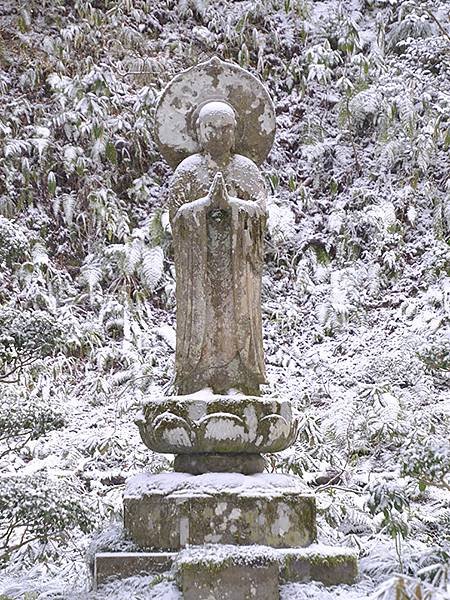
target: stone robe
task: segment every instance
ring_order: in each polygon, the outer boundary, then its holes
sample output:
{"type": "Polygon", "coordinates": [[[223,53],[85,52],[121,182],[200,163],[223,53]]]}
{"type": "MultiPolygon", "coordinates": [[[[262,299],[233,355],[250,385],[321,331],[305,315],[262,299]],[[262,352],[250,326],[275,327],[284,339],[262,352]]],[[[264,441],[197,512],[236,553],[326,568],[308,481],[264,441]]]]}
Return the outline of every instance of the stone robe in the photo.
{"type": "Polygon", "coordinates": [[[176,276],[177,316],[176,364],[176,386],[178,394],[189,394],[209,386],[216,393],[223,393],[232,388],[247,394],[259,395],[259,385],[266,382],[263,353],[261,314],[261,277],[263,261],[263,239],[266,219],[265,210],[266,190],[264,181],[257,167],[251,160],[239,155],[232,156],[227,166],[222,168],[223,180],[215,177],[219,169],[210,158],[200,153],[185,159],[177,168],[170,183],[169,208],[173,235],[176,276]]]}

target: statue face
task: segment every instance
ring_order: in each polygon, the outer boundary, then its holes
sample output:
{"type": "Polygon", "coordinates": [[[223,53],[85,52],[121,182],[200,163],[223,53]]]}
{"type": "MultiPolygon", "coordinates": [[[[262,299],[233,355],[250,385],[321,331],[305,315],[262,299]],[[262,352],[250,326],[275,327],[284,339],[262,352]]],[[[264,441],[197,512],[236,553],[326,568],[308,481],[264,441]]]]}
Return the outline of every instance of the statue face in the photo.
{"type": "Polygon", "coordinates": [[[229,153],[234,146],[235,140],[236,119],[234,111],[228,104],[221,102],[208,102],[199,112],[197,129],[199,142],[203,150],[211,155],[218,156],[229,153]]]}

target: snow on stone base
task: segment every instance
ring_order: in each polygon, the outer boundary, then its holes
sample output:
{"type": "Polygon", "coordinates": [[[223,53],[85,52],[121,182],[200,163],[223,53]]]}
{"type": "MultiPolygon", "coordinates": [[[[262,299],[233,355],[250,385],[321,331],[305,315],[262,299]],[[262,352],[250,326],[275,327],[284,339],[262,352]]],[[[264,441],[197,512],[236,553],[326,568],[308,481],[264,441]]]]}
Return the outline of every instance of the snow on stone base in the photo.
{"type": "Polygon", "coordinates": [[[346,548],[336,548],[316,543],[306,548],[284,548],[276,549],[263,545],[241,546],[212,544],[201,546],[191,546],[178,553],[150,552],[99,553],[96,557],[96,584],[100,585],[115,578],[124,578],[136,575],[153,574],[171,570],[176,575],[180,588],[189,595],[194,590],[199,594],[196,599],[215,597],[217,582],[220,582],[220,598],[243,598],[232,594],[247,593],[253,588],[258,595],[248,597],[263,598],[278,598],[278,589],[280,584],[316,581],[327,585],[352,584],[356,581],[358,574],[357,552],[346,548]],[[261,588],[267,585],[269,579],[272,586],[261,594],[261,588]],[[227,585],[231,590],[228,596],[224,595],[227,585]],[[241,582],[233,589],[233,584],[237,582],[241,582]]]}
{"type": "Polygon", "coordinates": [[[251,475],[244,475],[240,473],[208,473],[200,475],[194,475],[187,473],[170,472],[155,474],[145,472],[136,475],[127,480],[124,494],[125,498],[135,498],[151,494],[172,495],[181,496],[185,493],[190,496],[193,494],[204,495],[220,493],[227,493],[244,495],[251,494],[278,495],[284,491],[300,493],[304,496],[309,495],[307,486],[297,476],[274,473],[263,473],[251,475]]]}
{"type": "Polygon", "coordinates": [[[303,492],[304,488],[298,477],[275,474],[257,474],[250,476],[235,473],[227,474],[212,473],[196,476],[183,473],[169,473],[156,475],[142,474],[128,481],[124,495],[124,521],[125,527],[134,543],[141,548],[179,550],[188,545],[198,545],[210,543],[243,545],[252,544],[263,544],[275,547],[305,547],[316,539],[316,512],[314,496],[303,492]]]}
{"type": "Polygon", "coordinates": [[[260,545],[248,546],[220,545],[209,545],[187,548],[178,554],[175,563],[176,568],[181,574],[188,564],[191,568],[209,570],[215,572],[219,569],[237,566],[254,567],[266,566],[270,564],[277,564],[279,569],[279,578],[281,583],[293,582],[318,581],[326,585],[351,584],[356,581],[358,574],[358,556],[354,550],[346,548],[339,548],[318,544],[313,544],[305,548],[274,548],[260,545]]]}

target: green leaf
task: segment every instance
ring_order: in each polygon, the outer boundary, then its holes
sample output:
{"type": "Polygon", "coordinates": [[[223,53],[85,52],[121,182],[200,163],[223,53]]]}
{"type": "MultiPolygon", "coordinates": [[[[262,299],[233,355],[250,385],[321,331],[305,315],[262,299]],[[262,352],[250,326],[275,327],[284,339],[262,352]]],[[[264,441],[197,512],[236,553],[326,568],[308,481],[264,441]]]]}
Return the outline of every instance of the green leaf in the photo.
{"type": "Polygon", "coordinates": [[[247,15],[245,14],[240,18],[235,27],[235,29],[236,33],[240,34],[243,30],[246,24],[247,19],[247,15]]]}
{"type": "Polygon", "coordinates": [[[450,127],[448,127],[445,135],[444,142],[444,148],[447,149],[450,147],[450,127]]]}
{"type": "Polygon", "coordinates": [[[334,195],[336,194],[338,190],[338,186],[337,182],[333,179],[331,179],[330,184],[330,191],[332,195],[334,195]]]}
{"type": "Polygon", "coordinates": [[[112,142],[108,141],[106,145],[105,153],[107,158],[111,163],[116,164],[117,164],[117,151],[114,144],[112,142]]]}
{"type": "Polygon", "coordinates": [[[55,173],[51,170],[48,174],[47,181],[48,191],[51,196],[55,195],[57,185],[56,180],[55,173]]]}

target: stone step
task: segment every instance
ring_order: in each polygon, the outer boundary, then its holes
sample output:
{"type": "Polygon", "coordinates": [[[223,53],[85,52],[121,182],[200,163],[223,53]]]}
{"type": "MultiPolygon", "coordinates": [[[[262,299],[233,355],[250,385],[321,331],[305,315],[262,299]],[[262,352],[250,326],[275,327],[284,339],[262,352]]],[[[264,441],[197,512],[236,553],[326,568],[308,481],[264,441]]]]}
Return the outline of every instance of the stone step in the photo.
{"type": "Polygon", "coordinates": [[[97,586],[114,579],[123,579],[134,576],[143,575],[157,574],[169,571],[179,553],[171,552],[102,552],[95,555],[94,568],[94,581],[97,586]]]}
{"type": "Polygon", "coordinates": [[[354,550],[343,548],[336,548],[319,544],[313,544],[306,548],[274,548],[259,545],[247,546],[239,546],[212,544],[203,546],[193,546],[178,552],[146,552],[98,553],[95,558],[95,570],[96,584],[100,585],[114,578],[123,578],[135,575],[159,573],[172,569],[176,576],[178,584],[183,593],[184,600],[243,600],[252,599],[279,600],[279,585],[283,583],[317,581],[326,585],[353,584],[358,577],[358,563],[357,554],[354,550]]]}

